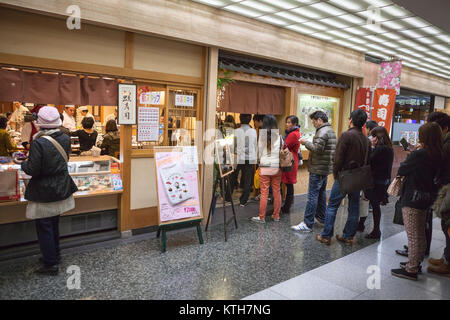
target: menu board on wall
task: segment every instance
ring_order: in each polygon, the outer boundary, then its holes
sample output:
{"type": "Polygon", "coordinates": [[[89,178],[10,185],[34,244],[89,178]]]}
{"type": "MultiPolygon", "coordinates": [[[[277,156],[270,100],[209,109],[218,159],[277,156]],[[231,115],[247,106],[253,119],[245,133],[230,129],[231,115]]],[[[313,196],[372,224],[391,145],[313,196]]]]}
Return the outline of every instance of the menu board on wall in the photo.
{"type": "Polygon", "coordinates": [[[138,141],[142,142],[147,141],[158,141],[159,137],[159,108],[149,107],[139,107],[138,116],[138,127],[137,131],[138,141]]]}
{"type": "Polygon", "coordinates": [[[198,186],[198,172],[191,166],[185,166],[183,160],[183,152],[179,151],[171,152],[161,151],[155,150],[155,160],[157,181],[158,201],[159,223],[164,224],[180,220],[201,218],[200,204],[198,186]]]}
{"type": "Polygon", "coordinates": [[[180,106],[193,107],[194,105],[194,96],[192,95],[184,95],[176,94],[175,97],[175,106],[180,106]]]}

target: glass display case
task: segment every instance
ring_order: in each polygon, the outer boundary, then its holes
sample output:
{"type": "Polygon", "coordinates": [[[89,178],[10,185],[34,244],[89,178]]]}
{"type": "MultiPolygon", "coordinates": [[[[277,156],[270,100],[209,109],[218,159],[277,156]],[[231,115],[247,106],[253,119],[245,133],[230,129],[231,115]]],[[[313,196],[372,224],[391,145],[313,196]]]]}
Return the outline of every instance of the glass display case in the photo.
{"type": "MultiPolygon", "coordinates": [[[[75,195],[86,195],[98,193],[105,193],[115,191],[122,190],[122,184],[119,171],[119,164],[117,159],[109,156],[102,156],[98,157],[70,157],[68,164],[68,171],[79,190],[75,195]]],[[[22,171],[20,164],[9,163],[11,164],[6,164],[0,165],[0,170],[15,169],[19,171],[19,185],[21,200],[24,201],[24,195],[27,181],[31,178],[22,171]]]]}

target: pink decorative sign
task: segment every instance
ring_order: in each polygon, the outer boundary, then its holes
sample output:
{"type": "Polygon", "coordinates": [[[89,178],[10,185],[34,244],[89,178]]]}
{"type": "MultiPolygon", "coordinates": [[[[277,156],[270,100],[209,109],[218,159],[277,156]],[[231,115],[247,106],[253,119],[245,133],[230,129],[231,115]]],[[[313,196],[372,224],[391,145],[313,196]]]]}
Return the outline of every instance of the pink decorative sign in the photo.
{"type": "Polygon", "coordinates": [[[201,216],[198,188],[198,177],[196,169],[183,165],[183,152],[155,152],[155,157],[157,177],[159,213],[161,222],[176,220],[201,216]]]}
{"type": "Polygon", "coordinates": [[[382,62],[380,66],[379,80],[378,85],[379,88],[395,89],[398,96],[400,93],[400,81],[402,66],[402,61],[393,61],[391,62],[382,62]]]}

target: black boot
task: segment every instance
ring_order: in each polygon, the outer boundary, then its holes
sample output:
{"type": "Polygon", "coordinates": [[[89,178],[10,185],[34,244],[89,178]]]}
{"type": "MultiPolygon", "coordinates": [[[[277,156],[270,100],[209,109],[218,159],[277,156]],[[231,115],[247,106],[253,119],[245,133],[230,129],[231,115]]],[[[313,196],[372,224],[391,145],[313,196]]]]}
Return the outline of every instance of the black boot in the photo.
{"type": "Polygon", "coordinates": [[[294,198],[293,195],[286,195],[285,203],[284,204],[281,209],[282,212],[285,213],[289,213],[291,207],[293,203],[294,198]]]}
{"type": "Polygon", "coordinates": [[[358,226],[357,231],[362,232],[364,231],[365,227],[365,225],[364,225],[367,218],[368,217],[361,217],[359,221],[359,225],[358,226]]]}

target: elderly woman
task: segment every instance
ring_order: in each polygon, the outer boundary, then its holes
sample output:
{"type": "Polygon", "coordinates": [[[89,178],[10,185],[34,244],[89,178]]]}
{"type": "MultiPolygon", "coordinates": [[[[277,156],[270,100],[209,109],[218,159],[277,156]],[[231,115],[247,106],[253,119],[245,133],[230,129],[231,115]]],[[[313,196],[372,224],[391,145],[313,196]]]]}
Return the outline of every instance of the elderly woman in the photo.
{"type": "Polygon", "coordinates": [[[102,154],[116,157],[120,150],[120,135],[117,128],[116,121],[114,120],[109,120],[106,125],[106,133],[103,138],[103,140],[100,146],[102,154]]]}
{"type": "Polygon", "coordinates": [[[42,255],[43,266],[35,272],[42,274],[57,275],[59,270],[58,265],[60,260],[59,237],[59,215],[74,208],[75,204],[73,194],[78,189],[69,174],[67,163],[71,150],[70,137],[63,133],[57,128],[62,125],[58,109],[48,106],[39,109],[37,125],[41,130],[34,135],[30,148],[28,160],[21,163],[22,170],[28,175],[32,177],[25,190],[25,198],[28,202],[25,216],[30,219],[35,219],[37,235],[42,255]]]}

